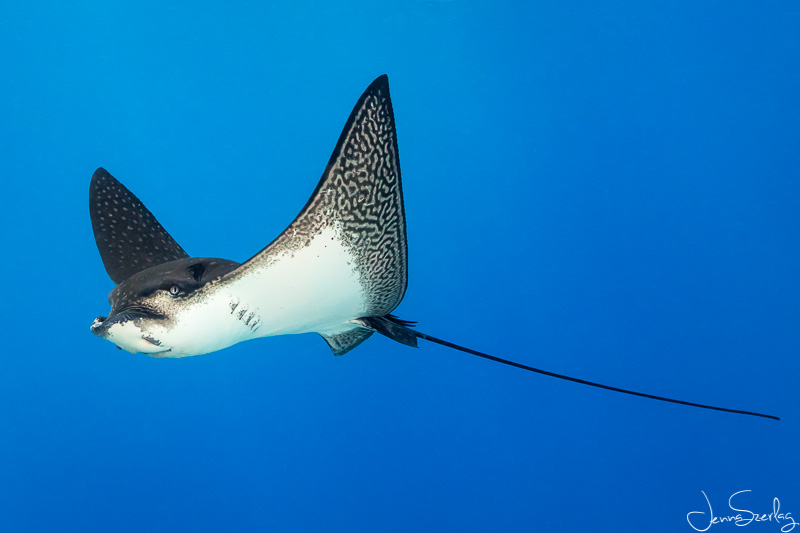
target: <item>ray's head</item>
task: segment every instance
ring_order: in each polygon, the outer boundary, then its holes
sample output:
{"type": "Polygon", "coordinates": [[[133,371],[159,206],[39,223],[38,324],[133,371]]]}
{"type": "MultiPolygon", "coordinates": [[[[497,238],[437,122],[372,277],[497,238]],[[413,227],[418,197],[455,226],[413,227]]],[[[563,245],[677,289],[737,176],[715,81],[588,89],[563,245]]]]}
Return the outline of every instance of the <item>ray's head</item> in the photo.
{"type": "Polygon", "coordinates": [[[207,287],[238,266],[238,263],[222,259],[192,258],[187,257],[151,267],[133,275],[115,287],[109,294],[111,309],[109,316],[98,316],[91,325],[91,332],[112,342],[120,348],[132,353],[140,352],[155,356],[168,356],[174,347],[170,345],[170,331],[174,328],[178,315],[191,306],[200,303],[207,287]]]}
{"type": "Polygon", "coordinates": [[[137,197],[103,168],[98,168],[92,178],[89,191],[89,208],[95,241],[107,273],[116,286],[109,295],[111,310],[108,317],[99,316],[90,327],[93,333],[130,352],[142,352],[152,355],[170,355],[175,352],[169,342],[177,318],[187,309],[203,298],[207,287],[238,266],[235,262],[222,259],[192,258],[172,237],[137,197]]]}

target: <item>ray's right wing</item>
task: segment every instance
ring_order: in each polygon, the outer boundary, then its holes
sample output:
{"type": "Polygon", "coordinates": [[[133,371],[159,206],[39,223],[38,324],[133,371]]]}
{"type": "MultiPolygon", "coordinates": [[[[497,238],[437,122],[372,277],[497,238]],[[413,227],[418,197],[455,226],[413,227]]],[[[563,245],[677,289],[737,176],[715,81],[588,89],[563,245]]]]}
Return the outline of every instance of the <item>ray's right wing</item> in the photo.
{"type": "Polygon", "coordinates": [[[304,248],[317,235],[327,228],[334,227],[353,258],[360,275],[368,304],[367,314],[379,316],[389,313],[401,302],[407,286],[408,266],[405,219],[395,124],[387,77],[383,75],[372,82],[357,102],[346,123],[326,168],[313,194],[296,218],[275,240],[240,267],[241,271],[261,267],[277,256],[304,248]]]}

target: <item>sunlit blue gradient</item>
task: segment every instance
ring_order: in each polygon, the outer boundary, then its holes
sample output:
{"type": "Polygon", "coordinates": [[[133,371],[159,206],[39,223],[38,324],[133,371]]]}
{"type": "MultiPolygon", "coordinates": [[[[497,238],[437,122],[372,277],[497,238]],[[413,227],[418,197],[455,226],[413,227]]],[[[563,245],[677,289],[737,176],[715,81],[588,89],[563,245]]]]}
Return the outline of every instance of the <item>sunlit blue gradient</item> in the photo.
{"type": "MultiPolygon", "coordinates": [[[[685,516],[699,510],[726,516],[728,497],[756,513],[772,513],[773,498],[800,519],[799,399],[800,303],[800,8],[796,2],[468,2],[456,1],[243,3],[8,3],[0,8],[0,161],[4,196],[0,368],[0,532],[397,531],[693,531],[685,516]],[[257,340],[215,354],[179,360],[155,360],[118,351],[88,331],[94,317],[107,314],[111,287],[93,241],[87,204],[89,177],[101,165],[138,195],[189,254],[244,260],[267,244],[292,220],[312,192],[353,104],[371,80],[388,72],[398,129],[410,248],[410,288],[396,314],[432,335],[533,366],[608,384],[693,401],[780,415],[776,422],[648,401],[542,377],[424,342],[418,351],[377,336],[339,359],[314,335],[257,340]]],[[[751,523],[744,533],[779,531],[774,523],[751,523]]],[[[728,522],[709,531],[739,531],[728,522]]]]}

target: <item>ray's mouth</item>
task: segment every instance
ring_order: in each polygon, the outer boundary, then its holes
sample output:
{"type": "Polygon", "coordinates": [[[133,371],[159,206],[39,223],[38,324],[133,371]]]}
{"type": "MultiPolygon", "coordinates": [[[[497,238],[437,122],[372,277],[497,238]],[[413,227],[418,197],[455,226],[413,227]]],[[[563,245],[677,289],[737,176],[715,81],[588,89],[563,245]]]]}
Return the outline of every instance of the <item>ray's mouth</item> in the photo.
{"type": "Polygon", "coordinates": [[[147,307],[136,305],[128,305],[111,314],[116,318],[117,316],[121,319],[148,318],[160,319],[167,318],[162,314],[157,312],[147,307]]]}
{"type": "MultiPolygon", "coordinates": [[[[130,305],[122,308],[115,312],[112,308],[112,312],[108,317],[104,316],[99,316],[95,318],[90,328],[95,335],[102,336],[112,326],[116,323],[120,323],[140,318],[157,319],[164,319],[166,316],[143,306],[130,305]]],[[[152,339],[154,344],[159,341],[152,339]]]]}
{"type": "Polygon", "coordinates": [[[161,340],[148,333],[142,331],[136,319],[152,319],[167,318],[160,314],[142,306],[126,306],[117,311],[113,309],[109,317],[101,316],[96,317],[90,327],[91,332],[98,337],[111,341],[120,349],[133,353],[141,353],[153,357],[165,357],[172,351],[172,347],[166,347],[161,340]],[[127,333],[123,330],[112,334],[111,329],[117,324],[123,325],[130,321],[135,321],[130,327],[134,328],[127,333]],[[132,332],[134,336],[130,337],[132,332]]]}

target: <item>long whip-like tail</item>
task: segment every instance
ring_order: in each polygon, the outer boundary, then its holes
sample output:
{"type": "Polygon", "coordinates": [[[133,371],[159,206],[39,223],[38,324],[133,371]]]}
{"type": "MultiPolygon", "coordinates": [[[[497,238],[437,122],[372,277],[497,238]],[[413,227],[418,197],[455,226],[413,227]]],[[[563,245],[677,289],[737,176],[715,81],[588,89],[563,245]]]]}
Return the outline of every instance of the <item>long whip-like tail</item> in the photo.
{"type": "Polygon", "coordinates": [[[417,346],[416,339],[421,339],[490,360],[532,372],[572,382],[612,391],[650,399],[706,409],[765,418],[773,420],[781,420],[777,416],[749,411],[708,405],[639,392],[594,382],[561,374],[533,367],[498,357],[452,343],[412,329],[413,322],[401,320],[391,315],[383,317],[370,317],[360,318],[357,322],[394,340],[413,347],[417,346]]]}

